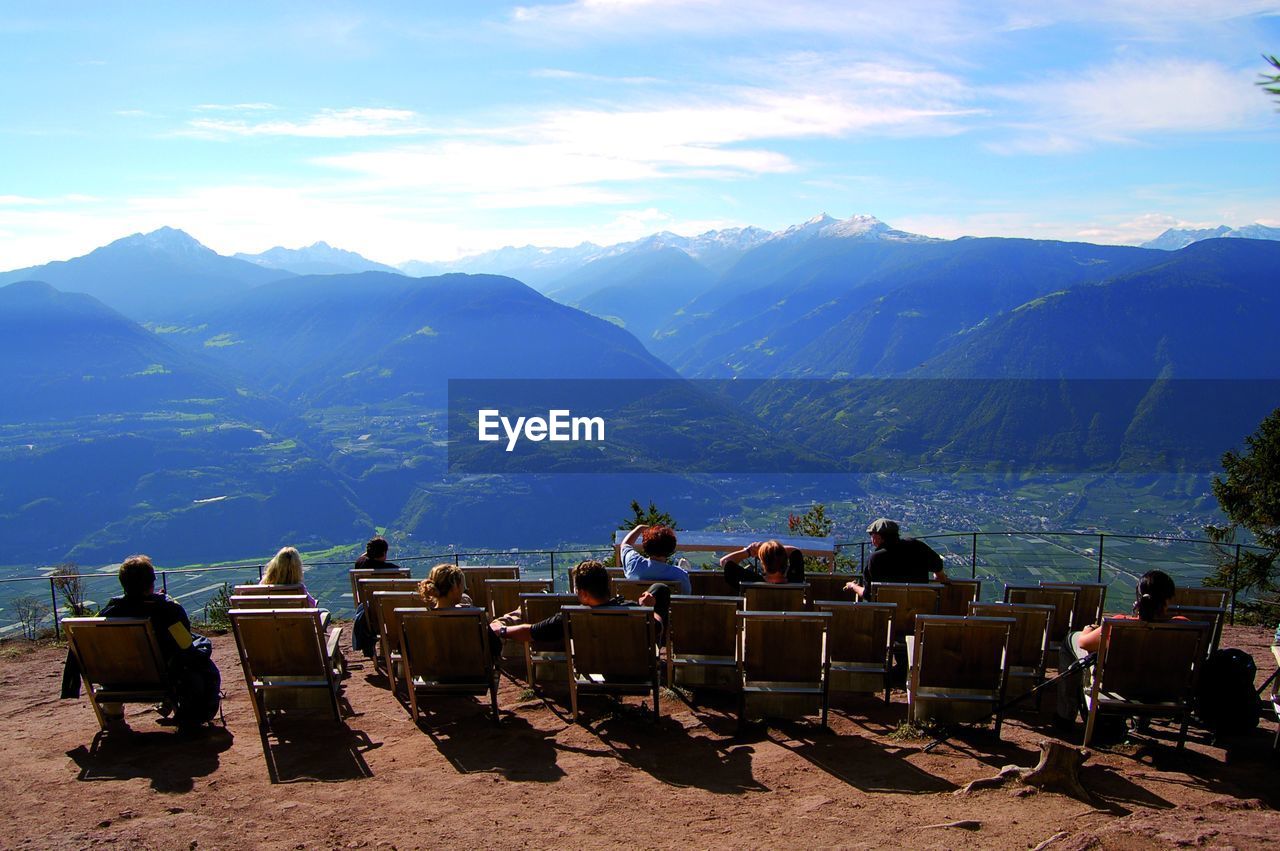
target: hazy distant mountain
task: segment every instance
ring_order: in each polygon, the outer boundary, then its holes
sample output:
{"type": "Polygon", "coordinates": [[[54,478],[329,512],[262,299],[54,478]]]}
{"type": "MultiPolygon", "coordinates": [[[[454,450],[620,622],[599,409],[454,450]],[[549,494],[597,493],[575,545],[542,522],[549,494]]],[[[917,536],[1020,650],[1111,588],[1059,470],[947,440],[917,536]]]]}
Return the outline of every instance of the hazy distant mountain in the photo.
{"type": "Polygon", "coordinates": [[[369,271],[389,272],[399,274],[400,270],[393,267],[371,261],[357,253],[333,247],[322,240],[308,246],[296,249],[290,249],[278,246],[257,254],[236,253],[234,257],[264,267],[283,270],[300,275],[342,274],[369,271]]]}
{"type": "Polygon", "coordinates": [[[12,271],[0,274],[0,285],[25,280],[45,281],[63,291],[88,293],[135,320],[165,319],[228,294],[246,290],[257,284],[293,275],[286,271],[266,268],[241,260],[219,255],[182,231],[166,227],[146,234],[137,234],[117,240],[80,257],[12,271]]]}
{"type": "Polygon", "coordinates": [[[181,351],[87,295],[61,292],[40,282],[20,282],[0,288],[0,332],[12,348],[0,362],[0,383],[9,399],[0,416],[6,427],[0,435],[0,534],[14,560],[46,563],[70,558],[81,561],[112,561],[132,552],[147,552],[160,560],[203,560],[250,551],[266,552],[286,542],[348,540],[370,525],[347,489],[304,439],[305,426],[288,409],[251,391],[226,370],[193,353],[181,351]]]}
{"type": "Polygon", "coordinates": [[[417,277],[434,276],[451,273],[482,274],[496,274],[512,277],[540,291],[548,283],[582,266],[599,256],[603,249],[595,244],[585,242],[572,248],[541,248],[530,245],[522,247],[506,247],[449,261],[410,261],[399,265],[403,273],[417,277]]]}
{"type": "Polygon", "coordinates": [[[1280,240],[1280,228],[1270,227],[1259,224],[1253,224],[1236,228],[1231,228],[1224,225],[1213,228],[1197,229],[1168,229],[1156,238],[1142,244],[1141,247],[1146,248],[1174,251],[1199,241],[1217,238],[1242,238],[1264,240],[1280,240]]]}

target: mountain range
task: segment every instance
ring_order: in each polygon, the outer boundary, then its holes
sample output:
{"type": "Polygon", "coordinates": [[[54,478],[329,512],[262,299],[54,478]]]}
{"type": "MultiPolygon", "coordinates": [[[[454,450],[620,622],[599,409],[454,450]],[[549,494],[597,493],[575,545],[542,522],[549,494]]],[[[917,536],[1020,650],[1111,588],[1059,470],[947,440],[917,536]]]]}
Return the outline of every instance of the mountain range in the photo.
{"type": "Polygon", "coordinates": [[[343,274],[368,271],[399,273],[398,269],[369,260],[357,253],[333,247],[322,240],[309,246],[293,249],[278,246],[257,254],[236,253],[233,257],[267,268],[282,270],[300,275],[316,275],[343,274]]]}
{"type": "Polygon", "coordinates": [[[1194,229],[1168,229],[1154,239],[1141,244],[1141,247],[1172,251],[1180,249],[1198,241],[1221,238],[1241,238],[1261,240],[1280,240],[1280,228],[1270,227],[1255,223],[1255,224],[1234,228],[1223,225],[1212,228],[1194,229]]]}
{"type": "Polygon", "coordinates": [[[0,528],[16,561],[111,560],[128,548],[171,561],[231,558],[289,543],[318,547],[357,540],[375,525],[425,541],[528,546],[597,538],[634,494],[634,475],[531,476],[471,474],[449,469],[448,379],[498,378],[534,385],[575,378],[664,388],[658,393],[624,393],[616,444],[634,468],[663,470],[662,460],[680,460],[653,487],[681,504],[688,523],[720,515],[742,486],[729,477],[692,477],[698,471],[818,469],[883,471],[1049,464],[1082,471],[1144,462],[1165,469],[1200,469],[1242,438],[1280,398],[1269,381],[1280,375],[1276,280],[1280,243],[1247,238],[1206,239],[1175,251],[1023,239],[938,240],[898,231],[871,217],[820,218],[780,231],[712,232],[691,240],[665,235],[609,248],[509,250],[505,260],[548,272],[537,289],[508,275],[455,273],[418,278],[385,268],[325,275],[263,266],[259,262],[361,262],[324,245],[254,261],[218,255],[177,229],[127,237],[79,258],[0,274],[0,327],[12,345],[0,369],[0,388],[13,403],[0,414],[0,528]]]}

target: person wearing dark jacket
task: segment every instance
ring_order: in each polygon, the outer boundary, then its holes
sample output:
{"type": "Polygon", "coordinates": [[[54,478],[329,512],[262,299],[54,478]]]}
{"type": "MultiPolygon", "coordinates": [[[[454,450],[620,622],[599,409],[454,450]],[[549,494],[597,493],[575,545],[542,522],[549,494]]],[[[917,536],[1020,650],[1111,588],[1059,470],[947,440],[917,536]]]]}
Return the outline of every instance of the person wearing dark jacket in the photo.
{"type": "Polygon", "coordinates": [[[901,582],[912,583],[943,582],[947,581],[942,557],[925,542],[914,538],[901,538],[897,522],[884,518],[876,520],[867,528],[874,550],[867,561],[864,571],[863,583],[850,582],[845,585],[845,590],[854,592],[861,598],[865,597],[867,587],[874,582],[901,582]]]}
{"type": "MultiPolygon", "coordinates": [[[[111,599],[99,614],[107,618],[144,618],[150,621],[165,665],[174,681],[179,701],[175,718],[180,724],[192,723],[199,724],[211,719],[217,710],[221,680],[219,671],[208,655],[207,639],[201,639],[202,646],[197,646],[187,613],[179,603],[163,594],[155,593],[155,572],[150,557],[136,554],[124,560],[119,570],[119,578],[124,594],[111,599]]],[[[79,697],[80,668],[73,655],[69,653],[63,683],[62,697],[79,697]]],[[[105,703],[101,705],[109,724],[124,725],[123,708],[118,704],[105,703]]]]}
{"type": "Polygon", "coordinates": [[[774,583],[801,583],[805,581],[804,568],[804,556],[798,548],[787,546],[776,540],[753,542],[746,547],[723,556],[720,561],[725,580],[736,594],[742,583],[763,582],[774,583]],[[741,563],[749,558],[756,559],[763,573],[741,563]]]}

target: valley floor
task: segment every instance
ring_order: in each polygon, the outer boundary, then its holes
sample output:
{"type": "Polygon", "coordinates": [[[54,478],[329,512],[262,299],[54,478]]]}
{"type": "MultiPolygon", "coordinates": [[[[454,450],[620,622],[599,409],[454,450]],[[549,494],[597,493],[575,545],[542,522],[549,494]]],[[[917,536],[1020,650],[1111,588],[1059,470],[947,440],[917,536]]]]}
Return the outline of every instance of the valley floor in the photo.
{"type": "MultiPolygon", "coordinates": [[[[691,707],[677,699],[663,700],[661,722],[649,722],[634,698],[621,710],[606,702],[587,702],[589,728],[569,724],[565,706],[529,694],[522,680],[504,677],[500,698],[504,720],[495,728],[469,698],[447,700],[430,723],[417,728],[386,688],[385,679],[353,654],[345,693],[355,713],[341,734],[327,721],[306,722],[270,745],[279,784],[271,781],[230,634],[214,637],[215,658],[224,673],[226,727],[184,739],[156,723],[152,709],[132,706],[127,717],[134,731],[90,749],[96,725],[87,702],[58,700],[64,648],[8,643],[0,655],[0,845],[9,848],[82,848],[243,849],[609,846],[722,847],[1098,848],[1271,847],[1280,831],[1280,756],[1269,750],[1275,719],[1225,752],[1196,733],[1182,756],[1166,741],[1095,750],[1082,770],[1083,785],[1097,797],[1093,805],[1055,794],[993,790],[957,797],[955,790],[1008,764],[1034,765],[1053,701],[1007,720],[1000,742],[985,731],[971,732],[927,755],[922,740],[901,741],[888,737],[904,717],[906,695],[896,691],[891,707],[872,697],[833,701],[830,733],[800,722],[736,737],[732,700],[691,707]]],[[[1253,651],[1263,677],[1273,669],[1267,631],[1229,626],[1222,644],[1253,651]]]]}

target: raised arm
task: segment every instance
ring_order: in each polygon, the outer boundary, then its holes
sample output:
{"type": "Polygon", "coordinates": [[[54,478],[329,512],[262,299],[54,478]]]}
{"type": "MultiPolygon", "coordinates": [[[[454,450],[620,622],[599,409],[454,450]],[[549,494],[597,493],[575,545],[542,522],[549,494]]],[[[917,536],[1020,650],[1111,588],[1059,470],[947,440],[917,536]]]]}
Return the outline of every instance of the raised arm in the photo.
{"type": "Polygon", "coordinates": [[[640,538],[643,533],[649,526],[641,524],[632,529],[620,542],[618,546],[630,546],[635,547],[636,543],[640,538]]]}

